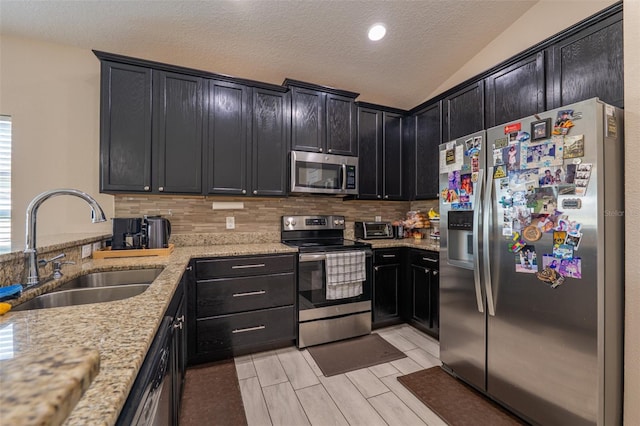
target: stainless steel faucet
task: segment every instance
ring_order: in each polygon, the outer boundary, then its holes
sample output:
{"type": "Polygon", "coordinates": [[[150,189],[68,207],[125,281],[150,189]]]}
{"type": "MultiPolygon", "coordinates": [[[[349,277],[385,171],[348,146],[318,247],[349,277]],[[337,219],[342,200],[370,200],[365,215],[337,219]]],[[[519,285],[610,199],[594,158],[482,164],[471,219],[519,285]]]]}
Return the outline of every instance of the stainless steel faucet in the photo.
{"type": "Polygon", "coordinates": [[[91,206],[92,220],[93,223],[105,222],[106,218],[102,209],[95,199],[86,193],[75,189],[57,189],[44,192],[36,196],[29,204],[26,211],[26,247],[24,252],[27,256],[27,275],[25,287],[31,287],[39,283],[39,276],[36,246],[36,222],[37,210],[43,202],[53,197],[61,195],[69,195],[78,197],[86,201],[91,206]]]}

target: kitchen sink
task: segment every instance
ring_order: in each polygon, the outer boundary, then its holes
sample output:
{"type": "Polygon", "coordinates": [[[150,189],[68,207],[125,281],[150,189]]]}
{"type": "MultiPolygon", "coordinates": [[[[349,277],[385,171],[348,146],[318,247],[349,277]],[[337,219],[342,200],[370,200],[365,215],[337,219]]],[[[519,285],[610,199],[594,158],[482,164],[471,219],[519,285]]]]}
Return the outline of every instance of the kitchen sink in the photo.
{"type": "Polygon", "coordinates": [[[144,292],[150,286],[150,282],[145,284],[135,284],[113,285],[102,287],[72,289],[72,290],[57,291],[41,295],[34,298],[13,308],[14,311],[19,311],[49,308],[115,301],[124,299],[138,295],[144,292]]]}
{"type": "Polygon", "coordinates": [[[138,269],[98,272],[91,273],[77,277],[58,287],[54,292],[65,291],[65,290],[102,287],[127,285],[138,284],[151,284],[155,279],[163,270],[162,268],[154,268],[152,269],[138,269]]]}
{"type": "Polygon", "coordinates": [[[48,293],[36,297],[13,308],[14,311],[18,311],[49,308],[115,301],[135,296],[143,293],[161,272],[163,268],[154,268],[150,269],[137,269],[88,273],[73,279],[48,293]]]}

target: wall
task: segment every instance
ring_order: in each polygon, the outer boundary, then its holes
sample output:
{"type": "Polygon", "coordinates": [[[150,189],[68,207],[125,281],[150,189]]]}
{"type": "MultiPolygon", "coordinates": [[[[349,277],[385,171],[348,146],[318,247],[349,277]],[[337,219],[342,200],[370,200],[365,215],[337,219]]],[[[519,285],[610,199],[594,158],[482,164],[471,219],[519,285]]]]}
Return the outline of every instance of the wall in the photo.
{"type": "Polygon", "coordinates": [[[626,255],[625,276],[625,360],[624,377],[625,381],[624,406],[624,425],[640,425],[640,406],[638,402],[640,395],[640,334],[640,264],[637,260],[637,243],[640,239],[640,229],[637,224],[640,213],[640,188],[634,180],[640,167],[640,96],[640,28],[640,2],[634,0],[624,2],[624,16],[623,29],[624,33],[625,115],[625,173],[627,177],[625,186],[626,236],[626,255]]]}
{"type": "MultiPolygon", "coordinates": [[[[99,62],[90,50],[3,36],[0,40],[0,114],[12,115],[13,133],[12,172],[12,241],[14,250],[24,249],[25,219],[26,207],[33,197],[44,191],[56,188],[73,188],[82,190],[95,197],[110,218],[113,214],[113,196],[98,194],[99,182],[99,85],[100,71],[99,62]]],[[[74,197],[63,196],[51,199],[43,204],[38,215],[38,236],[75,233],[109,231],[111,223],[92,224],[89,208],[84,201],[74,197]]]]}
{"type": "Polygon", "coordinates": [[[482,50],[427,97],[423,100],[427,100],[447,90],[513,56],[542,41],[560,32],[578,22],[600,11],[617,2],[617,0],[570,0],[566,1],[546,0],[541,0],[533,6],[520,18],[511,24],[505,23],[506,30],[482,50]]]}

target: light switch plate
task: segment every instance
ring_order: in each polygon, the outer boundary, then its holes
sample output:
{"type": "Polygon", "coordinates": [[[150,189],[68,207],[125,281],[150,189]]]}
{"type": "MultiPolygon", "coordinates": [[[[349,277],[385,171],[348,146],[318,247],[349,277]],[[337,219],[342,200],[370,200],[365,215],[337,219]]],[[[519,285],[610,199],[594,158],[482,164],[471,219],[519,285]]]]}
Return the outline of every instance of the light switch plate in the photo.
{"type": "Polygon", "coordinates": [[[382,220],[381,217],[382,216],[375,216],[375,220],[376,222],[380,222],[382,220]]]}
{"type": "Polygon", "coordinates": [[[81,254],[82,259],[86,258],[91,256],[92,252],[92,248],[91,244],[87,244],[82,246],[82,256],[81,254]]]}
{"type": "Polygon", "coordinates": [[[226,217],[226,229],[235,229],[235,219],[232,215],[231,217],[226,217]]]}

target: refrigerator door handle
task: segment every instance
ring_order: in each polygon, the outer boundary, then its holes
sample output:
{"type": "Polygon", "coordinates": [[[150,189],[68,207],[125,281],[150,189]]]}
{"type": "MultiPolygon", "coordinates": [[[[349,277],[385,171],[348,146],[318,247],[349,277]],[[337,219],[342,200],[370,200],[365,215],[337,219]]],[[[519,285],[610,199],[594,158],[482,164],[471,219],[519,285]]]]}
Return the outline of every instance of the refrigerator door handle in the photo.
{"type": "Polygon", "coordinates": [[[495,305],[493,295],[490,268],[490,240],[491,220],[493,204],[493,195],[494,183],[493,179],[494,167],[490,167],[488,170],[488,178],[486,184],[483,211],[483,267],[485,288],[487,300],[487,308],[490,316],[495,316],[495,305]]]}
{"type": "Polygon", "coordinates": [[[484,183],[484,178],[483,174],[484,170],[480,169],[478,172],[478,181],[480,185],[476,192],[475,203],[476,207],[473,214],[473,233],[472,237],[473,253],[473,266],[475,290],[478,310],[480,313],[484,313],[484,307],[480,276],[479,245],[479,231],[478,233],[480,210],[481,206],[480,202],[484,183]]]}

